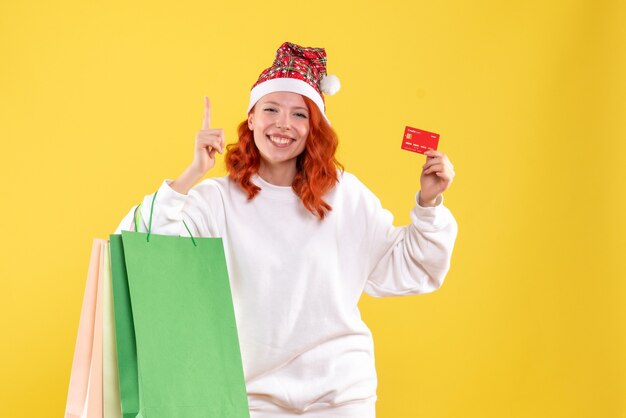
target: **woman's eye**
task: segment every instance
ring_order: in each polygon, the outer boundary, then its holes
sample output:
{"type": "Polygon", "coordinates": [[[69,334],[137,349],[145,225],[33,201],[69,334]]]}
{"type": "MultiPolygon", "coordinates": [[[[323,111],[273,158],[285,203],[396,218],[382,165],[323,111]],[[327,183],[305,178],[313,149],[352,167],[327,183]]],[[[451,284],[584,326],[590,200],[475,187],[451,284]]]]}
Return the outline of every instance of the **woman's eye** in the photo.
{"type": "Polygon", "coordinates": [[[296,116],[303,118],[307,118],[307,115],[303,113],[296,113],[296,116]]]}
{"type": "Polygon", "coordinates": [[[273,112],[277,110],[273,108],[272,108],[265,108],[264,111],[271,112],[273,112]]]}

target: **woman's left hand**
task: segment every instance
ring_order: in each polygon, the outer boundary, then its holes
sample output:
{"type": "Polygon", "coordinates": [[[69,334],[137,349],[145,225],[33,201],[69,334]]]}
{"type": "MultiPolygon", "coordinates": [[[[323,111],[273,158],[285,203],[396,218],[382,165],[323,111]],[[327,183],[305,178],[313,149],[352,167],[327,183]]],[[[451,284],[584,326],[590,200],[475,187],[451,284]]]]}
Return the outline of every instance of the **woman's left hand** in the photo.
{"type": "Polygon", "coordinates": [[[440,152],[433,150],[429,150],[424,153],[427,157],[427,160],[423,167],[420,179],[421,188],[420,195],[420,206],[435,206],[438,198],[444,191],[448,189],[455,175],[454,168],[452,164],[445,153],[440,152]]]}

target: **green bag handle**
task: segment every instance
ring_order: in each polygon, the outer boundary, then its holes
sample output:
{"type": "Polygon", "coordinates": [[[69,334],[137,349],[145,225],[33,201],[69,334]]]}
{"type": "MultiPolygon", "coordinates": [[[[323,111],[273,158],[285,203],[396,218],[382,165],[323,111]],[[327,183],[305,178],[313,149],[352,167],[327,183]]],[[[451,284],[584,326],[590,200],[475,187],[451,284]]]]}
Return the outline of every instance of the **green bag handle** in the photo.
{"type": "Polygon", "coordinates": [[[142,204],[142,203],[135,207],[135,209],[133,217],[134,232],[138,232],[138,227],[137,225],[139,220],[137,216],[138,210],[141,208],[142,204]]]}
{"type": "MultiPolygon", "coordinates": [[[[137,210],[142,206],[143,202],[136,206],[133,217],[134,229],[135,232],[138,232],[138,223],[141,217],[141,212],[137,210]]],[[[149,225],[148,224],[147,242],[150,242],[151,229],[153,209],[156,196],[158,192],[155,192],[152,200],[150,212],[149,225]]],[[[191,239],[194,246],[198,246],[190,230],[183,219],[183,223],[191,239]]]]}

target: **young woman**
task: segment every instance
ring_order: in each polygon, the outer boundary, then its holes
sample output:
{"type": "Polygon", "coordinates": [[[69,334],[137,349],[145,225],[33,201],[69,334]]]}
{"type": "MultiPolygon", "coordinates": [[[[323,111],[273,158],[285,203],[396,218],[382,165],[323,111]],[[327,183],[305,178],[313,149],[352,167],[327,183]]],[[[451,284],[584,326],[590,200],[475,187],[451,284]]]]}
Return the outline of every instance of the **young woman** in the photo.
{"type": "MultiPolygon", "coordinates": [[[[210,128],[210,103],[205,97],[204,123],[196,138],[193,162],[175,181],[165,180],[159,188],[153,210],[152,231],[160,234],[187,235],[183,220],[195,236],[223,238],[231,284],[251,417],[374,417],[377,384],[372,335],[360,316],[357,304],[363,291],[375,297],[428,293],[440,287],[447,272],[458,226],[449,210],[442,205],[442,195],[454,178],[453,166],[445,154],[430,150],[420,178],[421,187],[411,214],[412,224],[394,228],[392,214],[381,207],[380,202],[356,177],[344,171],[334,156],[338,138],[326,120],[323,93],[337,91],[336,78],[326,76],[326,54],[323,48],[306,48],[287,42],[280,47],[273,65],[264,71],[252,89],[247,119],[238,126],[239,141],[226,147],[227,176],[207,179],[196,185],[215,164],[216,153],[224,153],[224,130],[210,128]]],[[[145,196],[141,219],[148,219],[153,195],[145,196]]],[[[117,230],[130,229],[133,209],[117,230]]]]}

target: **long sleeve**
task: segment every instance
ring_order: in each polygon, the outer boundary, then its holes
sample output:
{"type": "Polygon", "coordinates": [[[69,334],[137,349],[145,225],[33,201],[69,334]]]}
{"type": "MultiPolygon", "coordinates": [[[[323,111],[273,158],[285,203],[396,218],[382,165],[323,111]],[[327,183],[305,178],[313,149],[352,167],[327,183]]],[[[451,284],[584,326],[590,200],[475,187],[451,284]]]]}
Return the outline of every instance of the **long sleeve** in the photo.
{"type": "MultiPolygon", "coordinates": [[[[171,180],[164,180],[154,197],[154,193],[146,195],[142,202],[140,220],[138,226],[139,232],[147,232],[151,222],[151,232],[164,235],[186,236],[188,233],[183,223],[187,225],[194,236],[210,237],[220,235],[219,220],[223,218],[223,203],[220,191],[215,181],[209,179],[200,183],[189,191],[187,195],[180,194],[170,187],[171,180]]],[[[134,206],[117,228],[116,232],[132,229],[134,206]]]]}
{"type": "Polygon", "coordinates": [[[419,192],[415,197],[415,205],[411,212],[411,224],[400,227],[393,226],[393,217],[390,212],[382,208],[377,198],[369,199],[367,211],[371,222],[370,233],[370,272],[364,291],[373,297],[398,296],[432,292],[441,286],[450,266],[450,261],[458,227],[453,215],[443,204],[442,196],[435,207],[419,207],[419,192]]]}

